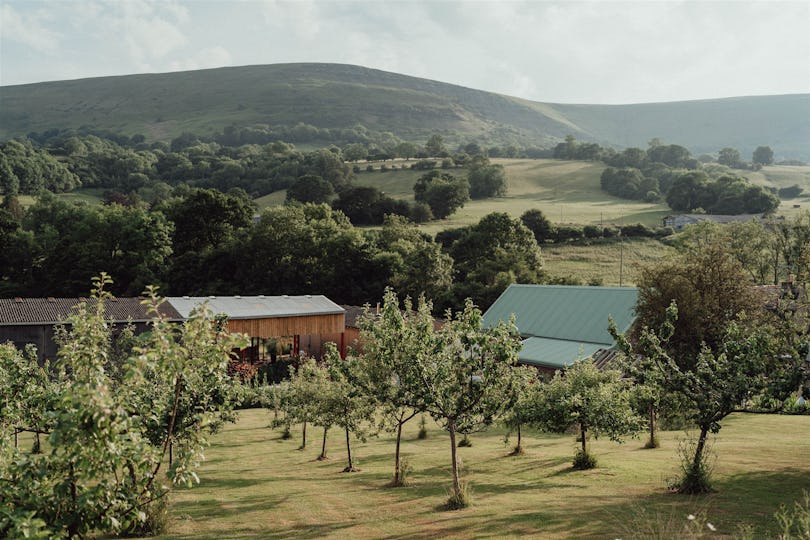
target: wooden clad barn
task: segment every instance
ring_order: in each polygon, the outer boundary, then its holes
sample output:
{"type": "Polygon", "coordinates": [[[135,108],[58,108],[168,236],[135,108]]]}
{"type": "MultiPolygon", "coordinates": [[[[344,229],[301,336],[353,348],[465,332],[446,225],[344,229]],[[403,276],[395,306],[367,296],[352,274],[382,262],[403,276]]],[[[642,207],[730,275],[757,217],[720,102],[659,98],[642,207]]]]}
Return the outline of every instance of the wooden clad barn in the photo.
{"type": "MultiPolygon", "coordinates": [[[[259,296],[198,297],[169,297],[160,307],[161,315],[171,321],[181,322],[190,318],[196,308],[206,303],[214,314],[223,314],[228,317],[228,330],[251,336],[251,347],[246,351],[251,358],[258,357],[259,341],[274,338],[290,338],[290,352],[295,355],[302,353],[320,357],[325,341],[335,341],[341,353],[345,353],[345,310],[324,296],[318,295],[288,296],[259,296]]],[[[97,301],[91,298],[14,298],[0,300],[0,344],[9,341],[19,348],[34,344],[39,361],[56,357],[57,347],[54,340],[55,328],[64,323],[69,315],[75,313],[79,304],[86,303],[93,307],[97,301]]],[[[134,324],[136,333],[146,330],[146,323],[152,318],[141,298],[113,298],[105,301],[105,317],[115,326],[134,324]]]]}
{"type": "MultiPolygon", "coordinates": [[[[0,343],[11,341],[16,347],[21,349],[28,345],[35,345],[39,362],[56,357],[57,349],[54,339],[55,328],[66,321],[67,317],[76,313],[80,304],[87,304],[91,309],[95,307],[97,300],[90,298],[53,298],[16,298],[0,298],[0,343]]],[[[111,322],[115,329],[131,323],[137,332],[145,330],[147,323],[152,317],[141,297],[132,298],[111,298],[105,302],[105,318],[111,322]]],[[[173,321],[182,321],[180,314],[169,303],[163,303],[160,307],[161,316],[173,321]]]]}
{"type": "Polygon", "coordinates": [[[259,340],[283,337],[293,337],[292,354],[301,352],[314,356],[320,356],[324,342],[332,341],[337,344],[341,353],[345,353],[345,310],[324,296],[320,295],[280,296],[259,296],[168,297],[167,301],[185,318],[189,317],[195,308],[206,303],[214,314],[225,314],[228,318],[228,329],[233,332],[246,333],[251,339],[251,349],[257,349],[259,340]]]}

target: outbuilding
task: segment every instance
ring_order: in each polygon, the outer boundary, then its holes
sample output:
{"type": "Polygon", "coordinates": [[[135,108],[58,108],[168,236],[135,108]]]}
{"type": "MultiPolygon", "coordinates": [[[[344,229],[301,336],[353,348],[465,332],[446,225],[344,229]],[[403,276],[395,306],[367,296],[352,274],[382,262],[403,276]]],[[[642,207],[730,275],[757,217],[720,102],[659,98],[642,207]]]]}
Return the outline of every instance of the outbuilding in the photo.
{"type": "Polygon", "coordinates": [[[514,315],[516,325],[523,341],[523,346],[519,356],[520,363],[533,366],[547,373],[565,369],[578,359],[593,358],[597,365],[605,365],[615,354],[615,343],[608,330],[609,318],[614,320],[620,332],[628,332],[635,320],[635,307],[639,293],[635,287],[603,287],[512,284],[508,287],[483,315],[484,326],[494,326],[499,321],[507,321],[514,315]]]}

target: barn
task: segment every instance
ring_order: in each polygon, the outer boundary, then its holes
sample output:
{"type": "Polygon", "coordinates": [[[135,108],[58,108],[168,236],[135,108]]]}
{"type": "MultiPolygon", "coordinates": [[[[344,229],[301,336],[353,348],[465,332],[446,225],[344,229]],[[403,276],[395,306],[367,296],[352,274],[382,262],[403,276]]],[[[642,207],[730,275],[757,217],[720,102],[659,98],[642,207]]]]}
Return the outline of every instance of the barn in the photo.
{"type": "Polygon", "coordinates": [[[581,358],[592,358],[600,366],[608,362],[615,354],[614,341],[608,330],[609,317],[613,318],[620,332],[628,331],[635,320],[635,306],[639,295],[635,287],[600,287],[533,285],[514,284],[509,286],[483,315],[484,326],[494,326],[499,320],[508,321],[513,314],[523,345],[519,358],[520,363],[534,366],[540,371],[549,373],[566,368],[581,358]]]}
{"type": "Polygon", "coordinates": [[[185,319],[189,318],[197,307],[207,303],[213,314],[224,314],[228,319],[228,329],[233,332],[247,334],[251,340],[251,346],[243,351],[243,357],[248,360],[258,360],[270,354],[266,347],[271,340],[288,342],[290,355],[304,354],[320,358],[324,344],[328,341],[335,342],[342,354],[345,354],[346,345],[345,330],[346,310],[323,295],[237,296],[182,297],[167,297],[167,302],[185,319]]]}
{"type": "MultiPolygon", "coordinates": [[[[319,295],[281,296],[246,296],[168,297],[160,307],[161,315],[171,321],[179,323],[191,317],[195,309],[206,303],[214,314],[227,316],[229,331],[248,334],[252,345],[241,353],[247,359],[259,359],[263,352],[262,348],[269,340],[287,345],[285,351],[295,355],[302,353],[319,357],[325,341],[334,341],[345,354],[345,310],[324,296],[319,295]]],[[[56,326],[63,325],[69,315],[75,313],[78,305],[84,303],[95,305],[96,300],[91,298],[13,298],[0,300],[0,343],[9,341],[19,348],[34,344],[40,362],[56,356],[57,346],[54,340],[56,326]]],[[[151,317],[140,297],[110,299],[105,304],[105,316],[115,329],[132,323],[137,333],[144,332],[151,317]]]]}
{"type": "MultiPolygon", "coordinates": [[[[49,297],[43,298],[0,298],[0,343],[10,342],[21,349],[28,345],[36,346],[38,361],[56,358],[57,348],[54,338],[57,327],[64,324],[69,316],[76,313],[79,304],[86,304],[92,308],[96,306],[97,299],[80,297],[62,298],[49,297]]],[[[113,332],[131,323],[137,333],[147,330],[147,323],[152,317],[141,297],[110,298],[105,302],[104,309],[105,318],[113,325],[113,332]]],[[[169,303],[163,303],[159,308],[162,316],[171,321],[182,322],[182,317],[169,303]]]]}

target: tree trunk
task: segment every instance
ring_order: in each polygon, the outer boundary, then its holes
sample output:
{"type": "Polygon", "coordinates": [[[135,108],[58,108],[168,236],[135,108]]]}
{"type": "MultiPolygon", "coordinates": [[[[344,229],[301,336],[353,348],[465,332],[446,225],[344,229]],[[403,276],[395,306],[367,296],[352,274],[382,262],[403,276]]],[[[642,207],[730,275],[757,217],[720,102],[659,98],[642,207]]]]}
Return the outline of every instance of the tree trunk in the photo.
{"type": "Polygon", "coordinates": [[[15,429],[14,434],[14,445],[15,449],[18,448],[18,437],[19,431],[15,429]]]}
{"type": "Polygon", "coordinates": [[[328,427],[324,427],[322,446],[322,450],[320,456],[317,458],[320,460],[327,460],[326,449],[327,437],[328,427]]]}
{"type": "Polygon", "coordinates": [[[586,438],[587,426],[581,422],[580,426],[581,430],[581,442],[583,456],[587,453],[586,446],[586,438]]]}
{"type": "Polygon", "coordinates": [[[448,425],[448,429],[450,436],[451,448],[452,466],[453,484],[454,494],[460,494],[460,486],[458,470],[456,440],[455,423],[451,421],[448,425]]]}
{"type": "Polygon", "coordinates": [[[654,404],[650,402],[649,411],[649,448],[654,448],[657,446],[655,441],[656,423],[656,410],[654,404]]]}
{"type": "Polygon", "coordinates": [[[304,449],[306,448],[306,444],[307,422],[305,421],[303,422],[302,431],[302,443],[300,447],[300,449],[304,449]]]}
{"type": "Polygon", "coordinates": [[[169,467],[171,467],[173,463],[173,444],[170,440],[168,447],[168,461],[169,467]]]}
{"type": "Polygon", "coordinates": [[[399,421],[397,429],[396,445],[395,454],[395,468],[394,485],[399,485],[400,481],[400,450],[401,436],[403,423],[399,421]]]}
{"type": "Polygon", "coordinates": [[[517,425],[517,445],[515,449],[516,453],[520,453],[522,451],[521,434],[521,425],[519,422],[517,425]]]}
{"type": "Polygon", "coordinates": [[[696,447],[695,455],[693,461],[693,470],[696,471],[701,461],[702,455],[705,445],[707,437],[708,431],[708,427],[701,427],[701,431],[697,446],[696,447]]]}
{"type": "Polygon", "coordinates": [[[348,465],[344,472],[353,472],[354,470],[351,452],[350,443],[350,432],[348,426],[345,429],[346,440],[348,460],[348,465]]]}

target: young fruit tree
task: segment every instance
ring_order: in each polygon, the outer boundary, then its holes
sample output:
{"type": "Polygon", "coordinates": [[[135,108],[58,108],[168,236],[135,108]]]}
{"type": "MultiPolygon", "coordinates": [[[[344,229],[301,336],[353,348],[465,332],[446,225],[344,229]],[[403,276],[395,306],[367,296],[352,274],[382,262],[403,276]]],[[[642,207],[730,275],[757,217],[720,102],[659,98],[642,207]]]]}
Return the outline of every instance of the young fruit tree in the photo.
{"type": "Polygon", "coordinates": [[[302,440],[300,449],[305,449],[307,444],[307,423],[316,423],[322,406],[322,401],[330,383],[328,370],[321,366],[312,358],[303,358],[296,368],[291,368],[289,384],[286,388],[286,399],[283,406],[286,413],[281,425],[286,425],[292,422],[302,423],[302,440]]]}
{"type": "Polygon", "coordinates": [[[384,295],[382,308],[378,316],[367,309],[358,321],[360,332],[360,341],[363,345],[362,353],[354,360],[350,375],[352,382],[363,389],[376,400],[381,414],[382,428],[396,433],[393,486],[402,486],[406,482],[401,473],[401,459],[400,454],[402,429],[405,424],[422,411],[419,405],[419,386],[421,382],[412,366],[413,359],[419,356],[430,342],[429,338],[433,332],[433,320],[428,303],[421,299],[415,312],[409,299],[404,300],[404,311],[400,309],[397,294],[388,288],[384,295]]]}
{"type": "Polygon", "coordinates": [[[350,374],[353,367],[351,358],[343,359],[333,343],[327,343],[325,347],[324,361],[328,367],[330,378],[330,383],[322,397],[322,405],[319,422],[324,426],[335,425],[344,429],[347,451],[347,466],[342,472],[357,472],[351,451],[351,433],[363,442],[373,426],[376,404],[374,398],[352,383],[350,374]]]}
{"type": "Polygon", "coordinates": [[[468,434],[483,430],[511,408],[517,398],[519,383],[514,371],[521,345],[514,322],[500,322],[492,328],[482,328],[482,312],[468,299],[464,309],[454,315],[448,311],[444,326],[427,337],[424,349],[411,362],[414,374],[408,376],[408,380],[420,381],[417,389],[421,405],[450,435],[453,487],[448,507],[459,508],[469,505],[468,496],[459,478],[456,434],[468,434]]]}
{"type": "MultiPolygon", "coordinates": [[[[56,382],[48,387],[50,398],[44,401],[45,415],[49,418],[47,440],[41,454],[28,454],[12,446],[4,431],[0,437],[0,537],[59,537],[82,538],[92,535],[142,531],[148,515],[169,493],[160,473],[171,440],[175,438],[179,451],[167,474],[173,483],[193,483],[208,440],[209,427],[230,404],[214,398],[189,412],[187,396],[201,389],[227,396],[232,382],[226,373],[230,350],[246,343],[214,327],[204,309],[179,328],[158,316],[159,299],[150,291],[149,303],[154,314],[150,336],[143,341],[116,371],[120,378],[112,377],[109,362],[110,329],[103,308],[110,295],[103,289],[110,281],[105,275],[95,281],[93,300],[79,305],[77,312],[66,321],[70,327],[49,377],[56,382]]],[[[20,362],[22,354],[9,344],[0,346],[0,374],[9,372],[7,368],[20,362]]],[[[21,390],[27,396],[42,395],[36,383],[21,390]]],[[[0,393],[7,381],[0,381],[0,393]]],[[[22,425],[28,425],[28,419],[21,418],[22,425]]]]}
{"type": "Polygon", "coordinates": [[[604,432],[612,441],[621,442],[623,437],[637,432],[641,424],[641,419],[635,414],[630,403],[631,393],[629,383],[623,380],[621,372],[612,370],[600,371],[590,359],[577,361],[563,373],[558,371],[550,382],[541,387],[535,409],[533,424],[548,431],[563,433],[574,425],[578,426],[581,448],[577,453],[573,463],[575,469],[588,469],[596,466],[596,459],[588,452],[587,441],[590,432],[596,437],[604,432]]]}
{"type": "Polygon", "coordinates": [[[522,427],[531,424],[540,394],[542,384],[538,378],[536,370],[528,366],[519,366],[515,368],[517,398],[514,404],[503,417],[502,422],[510,431],[503,440],[508,444],[508,438],[513,430],[516,434],[516,444],[510,455],[521,456],[524,452],[522,444],[522,427]]]}

